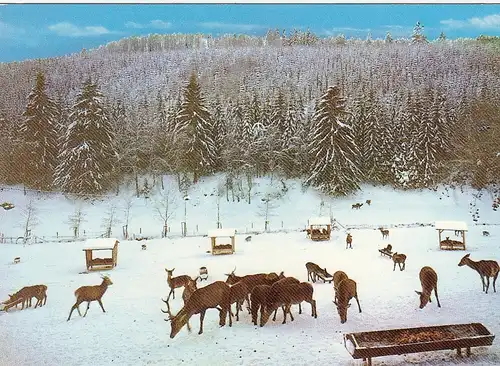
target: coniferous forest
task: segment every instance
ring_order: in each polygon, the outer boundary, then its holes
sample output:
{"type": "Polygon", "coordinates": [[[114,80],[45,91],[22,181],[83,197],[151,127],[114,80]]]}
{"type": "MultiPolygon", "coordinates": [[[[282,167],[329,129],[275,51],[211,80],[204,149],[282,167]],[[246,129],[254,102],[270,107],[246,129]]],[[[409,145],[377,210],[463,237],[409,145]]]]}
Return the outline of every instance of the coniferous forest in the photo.
{"type": "Polygon", "coordinates": [[[393,39],[388,32],[386,39],[347,39],[343,36],[320,38],[310,32],[269,30],[265,36],[228,35],[216,38],[201,34],[154,35],[128,38],[93,49],[62,57],[0,64],[0,184],[21,184],[30,189],[85,194],[101,194],[118,191],[123,180],[133,180],[139,190],[139,176],[176,174],[180,182],[196,183],[202,176],[224,172],[228,187],[237,180],[248,180],[271,173],[285,178],[296,178],[329,194],[342,195],[357,190],[362,183],[381,184],[410,188],[433,187],[437,184],[470,184],[478,189],[500,182],[500,40],[496,37],[448,40],[443,33],[437,40],[428,40],[418,26],[407,39],[393,39]]]}

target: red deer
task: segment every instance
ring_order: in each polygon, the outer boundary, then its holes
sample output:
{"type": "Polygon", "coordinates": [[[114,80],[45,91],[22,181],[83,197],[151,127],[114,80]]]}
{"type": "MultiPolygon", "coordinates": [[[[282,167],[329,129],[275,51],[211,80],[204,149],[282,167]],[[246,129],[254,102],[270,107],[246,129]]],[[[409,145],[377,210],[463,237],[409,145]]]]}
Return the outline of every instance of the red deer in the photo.
{"type": "Polygon", "coordinates": [[[396,265],[397,263],[401,272],[402,271],[406,268],[405,267],[406,255],[404,254],[399,253],[395,252],[392,257],[393,263],[394,261],[394,266],[393,271],[395,271],[396,265]]]}
{"type": "Polygon", "coordinates": [[[352,204],[352,209],[360,209],[363,205],[363,203],[355,203],[357,204],[352,204]]]}
{"type": "Polygon", "coordinates": [[[242,310],[242,305],[246,299],[248,305],[247,308],[250,314],[250,303],[248,287],[243,280],[230,287],[230,299],[231,305],[236,302],[236,320],[239,321],[239,311],[242,310]]]}
{"type": "Polygon", "coordinates": [[[335,297],[335,302],[337,298],[336,297],[337,287],[339,283],[345,279],[349,278],[348,277],[346,273],[342,271],[336,271],[333,276],[334,287],[335,297]]]}
{"type": "Polygon", "coordinates": [[[311,309],[312,313],[311,316],[317,318],[316,306],[316,302],[313,298],[313,294],[314,290],[312,284],[305,282],[296,284],[290,283],[279,286],[273,285],[270,289],[267,298],[266,306],[261,314],[260,325],[262,327],[266,324],[273,310],[276,313],[279,306],[283,306],[284,319],[282,324],[286,324],[286,313],[290,314],[291,321],[295,320],[290,310],[293,303],[294,304],[300,304],[305,301],[311,304],[311,309]]]}
{"type": "Polygon", "coordinates": [[[322,268],[318,265],[312,262],[307,262],[306,265],[305,264],[308,276],[308,281],[311,280],[314,284],[317,280],[318,274],[324,278],[332,277],[332,275],[328,272],[326,268],[322,268]]]}
{"type": "Polygon", "coordinates": [[[420,297],[420,309],[422,309],[426,306],[428,302],[432,302],[430,296],[433,289],[437,300],[438,307],[441,307],[438,296],[437,287],[437,274],[431,267],[425,266],[420,270],[419,277],[422,287],[422,291],[415,291],[420,297]]]}
{"type": "Polygon", "coordinates": [[[167,273],[167,282],[171,290],[167,298],[167,302],[172,294],[173,295],[173,299],[175,299],[175,291],[173,291],[177,288],[183,287],[193,279],[190,276],[186,275],[176,276],[178,277],[172,277],[173,271],[176,269],[174,268],[171,270],[164,268],[167,273]]]}
{"type": "Polygon", "coordinates": [[[470,253],[462,258],[458,265],[458,266],[462,266],[466,265],[478,272],[481,278],[483,289],[487,294],[490,283],[490,277],[494,278],[493,279],[493,287],[495,293],[496,289],[495,285],[500,269],[499,265],[496,261],[492,260],[486,260],[474,261],[470,259],[470,253]],[[486,283],[484,282],[486,277],[486,283]]]}
{"type": "Polygon", "coordinates": [[[368,205],[371,205],[371,200],[369,199],[367,199],[366,202],[368,205]]]}
{"type": "Polygon", "coordinates": [[[352,250],[352,236],[349,232],[346,237],[346,249],[351,248],[352,250]]]}
{"type": "Polygon", "coordinates": [[[389,230],[381,228],[379,228],[379,229],[382,234],[383,239],[386,238],[390,237],[389,236],[389,230]]]}
{"type": "Polygon", "coordinates": [[[238,276],[234,274],[236,267],[230,274],[224,274],[228,277],[225,282],[230,285],[235,284],[240,281],[244,281],[247,286],[250,293],[255,286],[263,284],[271,285],[275,282],[281,278],[284,278],[284,274],[282,271],[279,276],[274,272],[266,274],[266,273],[255,274],[243,276],[238,276]]]}
{"type": "Polygon", "coordinates": [[[90,303],[97,300],[104,313],[105,311],[101,299],[108,287],[114,283],[106,276],[102,276],[103,281],[100,285],[90,286],[83,286],[77,289],[74,293],[77,299],[76,303],[72,307],[69,315],[67,321],[69,321],[71,317],[72,313],[76,308],[81,317],[81,313],[79,307],[80,304],[85,301],[87,302],[87,308],[83,316],[85,317],[89,309],[90,303]]]}
{"type": "Polygon", "coordinates": [[[32,298],[35,297],[37,298],[37,303],[35,304],[35,308],[40,307],[46,304],[47,297],[46,293],[47,289],[47,285],[35,285],[33,286],[28,286],[23,288],[17,292],[12,295],[9,295],[10,299],[4,303],[16,302],[16,308],[18,303],[19,305],[18,299],[22,299],[22,310],[26,304],[27,308],[32,306],[32,298]]]}
{"type": "MultiPolygon", "coordinates": [[[[197,286],[196,281],[200,278],[199,275],[196,279],[192,280],[189,281],[185,286],[182,295],[184,305],[185,305],[193,293],[197,290],[197,286]]],[[[187,324],[187,328],[189,332],[191,332],[191,328],[188,320],[187,324]]],[[[166,303],[169,307],[168,300],[166,301],[162,299],[162,301],[166,303]]]]}
{"type": "Polygon", "coordinates": [[[258,312],[260,308],[261,318],[265,307],[267,303],[267,299],[269,291],[272,286],[266,285],[256,285],[253,289],[250,295],[251,303],[251,309],[252,321],[254,325],[257,325],[258,312]]]}
{"type": "Polygon", "coordinates": [[[230,286],[222,281],[216,281],[202,288],[198,289],[192,294],[187,302],[183,307],[176,315],[172,315],[168,302],[166,301],[167,307],[167,311],[162,310],[162,312],[169,314],[169,318],[164,320],[171,322],[171,329],[170,338],[174,338],[191,317],[196,314],[200,314],[200,329],[198,334],[203,334],[203,322],[205,315],[207,309],[215,308],[220,312],[219,323],[221,327],[226,325],[226,316],[229,316],[229,326],[232,326],[232,319],[230,315],[230,286]]]}
{"type": "Polygon", "coordinates": [[[357,285],[355,281],[346,277],[348,276],[344,274],[345,276],[340,276],[336,279],[344,277],[340,282],[335,285],[335,297],[334,304],[336,305],[342,324],[347,321],[347,310],[350,306],[349,301],[354,297],[358,305],[359,313],[362,312],[359,301],[357,291],[357,285]]]}

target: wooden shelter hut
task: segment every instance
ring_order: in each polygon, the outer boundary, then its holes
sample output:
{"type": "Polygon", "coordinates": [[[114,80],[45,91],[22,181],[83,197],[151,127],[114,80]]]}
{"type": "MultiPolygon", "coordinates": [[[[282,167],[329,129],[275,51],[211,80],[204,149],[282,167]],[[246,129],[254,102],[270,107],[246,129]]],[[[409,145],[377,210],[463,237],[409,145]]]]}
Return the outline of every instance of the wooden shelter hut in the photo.
{"type": "Polygon", "coordinates": [[[235,251],[235,237],[236,229],[213,229],[208,232],[208,236],[211,242],[211,249],[212,255],[229,254],[233,254],[235,251]],[[225,240],[224,244],[217,241],[222,238],[226,239],[225,240]],[[226,240],[229,239],[229,242],[226,240]]]}
{"type": "Polygon", "coordinates": [[[319,241],[330,240],[331,230],[331,222],[330,217],[313,217],[308,220],[308,233],[311,240],[315,241],[319,241]]]}
{"type": "Polygon", "coordinates": [[[440,249],[445,250],[466,250],[466,231],[468,230],[466,222],[461,221],[435,221],[435,228],[438,232],[439,238],[440,249]],[[459,236],[462,240],[453,240],[446,236],[444,241],[441,234],[446,231],[453,231],[454,235],[459,236]]]}

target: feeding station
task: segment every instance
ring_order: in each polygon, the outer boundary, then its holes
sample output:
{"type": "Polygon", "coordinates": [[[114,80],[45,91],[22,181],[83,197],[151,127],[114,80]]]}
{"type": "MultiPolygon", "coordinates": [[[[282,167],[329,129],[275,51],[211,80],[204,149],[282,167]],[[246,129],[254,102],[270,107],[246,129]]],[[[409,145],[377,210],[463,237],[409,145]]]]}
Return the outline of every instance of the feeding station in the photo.
{"type": "Polygon", "coordinates": [[[210,238],[212,251],[212,255],[231,254],[235,253],[235,237],[236,229],[231,229],[225,228],[227,229],[213,229],[208,232],[208,237],[210,238]],[[218,243],[218,239],[222,239],[221,238],[225,239],[225,243],[218,243]],[[230,243],[226,243],[229,237],[230,243]]]}
{"type": "Polygon", "coordinates": [[[331,222],[330,217],[313,217],[308,220],[308,223],[310,235],[310,239],[314,241],[319,241],[330,240],[331,230],[331,222]]]}
{"type": "Polygon", "coordinates": [[[86,264],[87,270],[102,269],[112,269],[117,266],[118,239],[114,238],[101,238],[97,239],[87,239],[85,246],[83,250],[85,252],[86,264]],[[99,252],[102,251],[111,251],[111,256],[106,257],[102,258],[99,257],[93,258],[94,252],[99,252]]]}
{"type": "Polygon", "coordinates": [[[462,221],[435,221],[435,228],[438,232],[439,237],[440,249],[445,250],[466,250],[465,242],[466,243],[465,237],[465,233],[468,229],[466,223],[462,221]],[[446,231],[452,231],[456,235],[460,236],[462,241],[458,240],[452,240],[447,237],[443,240],[442,237],[442,233],[446,231]]]}

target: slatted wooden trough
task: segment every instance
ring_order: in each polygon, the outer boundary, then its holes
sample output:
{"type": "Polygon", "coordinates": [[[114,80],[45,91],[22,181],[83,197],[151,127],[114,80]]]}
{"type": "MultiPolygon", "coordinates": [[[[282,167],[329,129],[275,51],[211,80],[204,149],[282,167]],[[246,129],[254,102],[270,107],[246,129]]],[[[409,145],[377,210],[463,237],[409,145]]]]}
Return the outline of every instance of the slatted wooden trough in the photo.
{"type": "Polygon", "coordinates": [[[117,266],[118,245],[119,241],[115,238],[100,238],[98,239],[87,239],[85,247],[83,250],[85,252],[86,264],[87,271],[98,269],[111,269],[117,266]],[[102,258],[94,258],[93,256],[94,252],[100,252],[102,251],[110,252],[111,256],[102,258]]]}
{"type": "Polygon", "coordinates": [[[331,230],[331,221],[329,217],[313,217],[308,220],[309,231],[310,239],[314,241],[319,241],[330,240],[331,230]]]}
{"type": "Polygon", "coordinates": [[[372,366],[372,358],[376,357],[443,350],[457,350],[457,355],[462,356],[462,349],[466,349],[467,356],[470,356],[472,347],[487,346],[491,346],[495,337],[482,323],[470,323],[466,324],[458,324],[409,328],[405,328],[344,334],[344,345],[354,359],[362,359],[366,361],[369,366],[372,366]]]}
{"type": "Polygon", "coordinates": [[[466,250],[465,239],[465,234],[467,230],[467,223],[460,221],[435,221],[435,227],[438,232],[439,238],[440,249],[445,250],[466,250]],[[452,240],[447,237],[443,241],[441,234],[445,231],[452,231],[456,234],[457,233],[460,235],[462,240],[452,240]]]}

